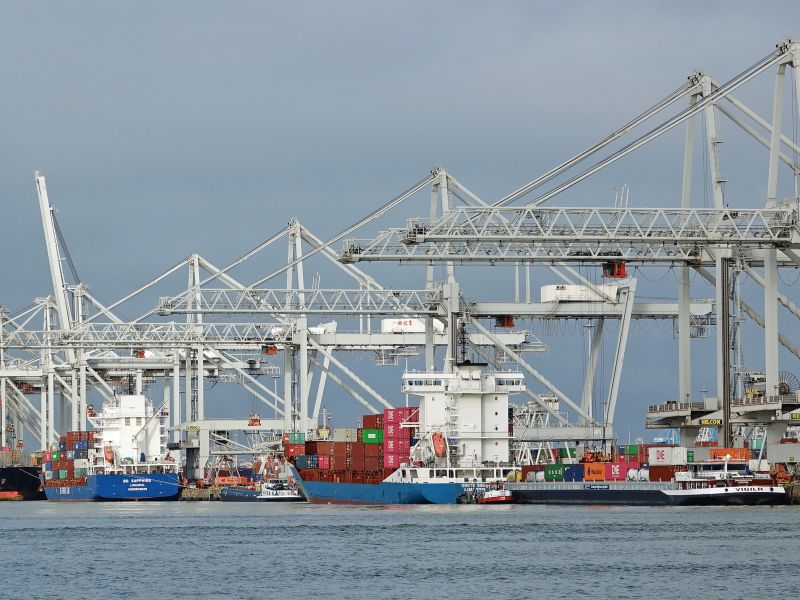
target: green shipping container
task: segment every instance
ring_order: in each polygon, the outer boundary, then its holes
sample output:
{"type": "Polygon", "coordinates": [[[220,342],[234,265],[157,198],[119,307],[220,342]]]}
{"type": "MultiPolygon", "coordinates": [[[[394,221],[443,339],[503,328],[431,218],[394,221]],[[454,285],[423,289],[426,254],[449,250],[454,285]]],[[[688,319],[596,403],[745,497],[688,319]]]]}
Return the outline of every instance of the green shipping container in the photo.
{"type": "Polygon", "coordinates": [[[559,450],[559,457],[562,458],[570,457],[571,458],[576,458],[576,449],[574,448],[561,447],[559,450]]]}
{"type": "Polygon", "coordinates": [[[66,479],[67,477],[67,470],[59,470],[59,478],[62,479],[66,479]]]}
{"type": "Polygon", "coordinates": [[[74,476],[77,478],[86,477],[88,474],[88,470],[86,469],[74,469],[74,476]]]}
{"type": "Polygon", "coordinates": [[[564,471],[564,466],[559,464],[549,464],[545,466],[545,481],[563,481],[564,471]]]}
{"type": "Polygon", "coordinates": [[[58,451],[54,451],[52,454],[52,460],[55,461],[59,461],[60,459],[60,452],[58,451]]]}
{"type": "Polygon", "coordinates": [[[690,462],[694,462],[694,451],[688,450],[687,451],[687,462],[692,463],[690,462]]]}
{"type": "Polygon", "coordinates": [[[628,455],[638,455],[639,451],[638,446],[637,444],[630,444],[625,447],[625,454],[628,455]]]}
{"type": "Polygon", "coordinates": [[[362,435],[362,439],[364,443],[369,444],[382,444],[384,440],[384,431],[381,429],[363,429],[362,435]]]}
{"type": "Polygon", "coordinates": [[[305,443],[305,433],[290,433],[290,443],[293,444],[300,444],[305,443]]]}

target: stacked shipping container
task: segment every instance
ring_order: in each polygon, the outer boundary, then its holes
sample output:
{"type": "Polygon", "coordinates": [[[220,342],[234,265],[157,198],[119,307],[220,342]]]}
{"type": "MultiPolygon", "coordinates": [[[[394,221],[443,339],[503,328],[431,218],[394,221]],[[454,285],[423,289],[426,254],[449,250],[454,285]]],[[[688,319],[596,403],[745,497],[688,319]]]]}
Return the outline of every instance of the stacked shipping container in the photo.
{"type": "Polygon", "coordinates": [[[402,423],[416,422],[418,408],[387,409],[383,414],[363,416],[362,428],[333,428],[331,441],[308,441],[297,443],[298,439],[291,434],[284,434],[284,455],[295,464],[304,479],[326,481],[338,481],[360,483],[379,483],[403,462],[408,462],[413,428],[401,427],[402,423]]]}
{"type": "Polygon", "coordinates": [[[383,433],[383,466],[387,469],[396,469],[404,462],[408,461],[410,453],[411,441],[414,429],[407,425],[418,422],[418,407],[402,407],[401,408],[385,409],[383,417],[384,422],[383,433]]]}
{"type": "Polygon", "coordinates": [[[69,432],[65,435],[60,437],[58,444],[52,446],[50,450],[43,452],[45,486],[51,487],[85,485],[90,463],[89,456],[90,449],[94,449],[94,432],[69,432]]]}

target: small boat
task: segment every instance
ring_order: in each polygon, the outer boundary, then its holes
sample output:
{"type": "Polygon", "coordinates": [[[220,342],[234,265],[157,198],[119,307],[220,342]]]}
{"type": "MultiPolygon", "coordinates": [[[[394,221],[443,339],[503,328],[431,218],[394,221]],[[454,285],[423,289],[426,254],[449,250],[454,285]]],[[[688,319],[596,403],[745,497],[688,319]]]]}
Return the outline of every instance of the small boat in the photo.
{"type": "Polygon", "coordinates": [[[262,483],[257,490],[250,487],[242,486],[223,487],[220,491],[220,499],[224,502],[300,502],[305,501],[304,496],[294,487],[287,482],[278,480],[273,480],[266,483],[262,483]]]}
{"type": "Polygon", "coordinates": [[[476,499],[476,504],[509,504],[514,502],[512,494],[509,490],[501,489],[489,489],[484,492],[482,496],[476,499]]]}

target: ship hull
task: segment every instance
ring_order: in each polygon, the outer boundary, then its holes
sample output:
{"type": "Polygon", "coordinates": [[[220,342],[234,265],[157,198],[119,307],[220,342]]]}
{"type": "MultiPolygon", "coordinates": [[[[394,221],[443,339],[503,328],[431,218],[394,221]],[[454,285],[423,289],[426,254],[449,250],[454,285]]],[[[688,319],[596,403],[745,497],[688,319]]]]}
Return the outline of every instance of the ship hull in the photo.
{"type": "Polygon", "coordinates": [[[0,468],[0,500],[45,500],[46,496],[42,488],[40,477],[40,469],[36,467],[11,466],[0,468]]]}
{"type": "Polygon", "coordinates": [[[231,488],[222,488],[220,491],[220,500],[224,502],[261,502],[272,503],[295,502],[304,502],[306,499],[299,495],[261,495],[260,491],[256,491],[247,489],[231,488]]]}
{"type": "Polygon", "coordinates": [[[458,499],[466,492],[459,483],[407,483],[383,482],[376,484],[368,484],[333,482],[304,481],[298,478],[298,483],[309,502],[320,504],[398,505],[403,504],[456,504],[458,499]]]}
{"type": "Polygon", "coordinates": [[[741,506],[770,505],[779,505],[788,503],[788,498],[783,487],[751,486],[745,487],[711,488],[691,490],[681,490],[669,483],[658,483],[639,482],[620,484],[562,484],[558,483],[512,484],[508,486],[516,503],[541,504],[605,505],[659,506],[664,505],[687,506],[714,506],[737,505],[741,506]]]}
{"type": "Polygon", "coordinates": [[[177,500],[180,494],[178,474],[163,473],[153,474],[125,475],[119,474],[89,475],[84,486],[50,486],[45,488],[47,499],[51,501],[73,502],[94,501],[177,500]]]}

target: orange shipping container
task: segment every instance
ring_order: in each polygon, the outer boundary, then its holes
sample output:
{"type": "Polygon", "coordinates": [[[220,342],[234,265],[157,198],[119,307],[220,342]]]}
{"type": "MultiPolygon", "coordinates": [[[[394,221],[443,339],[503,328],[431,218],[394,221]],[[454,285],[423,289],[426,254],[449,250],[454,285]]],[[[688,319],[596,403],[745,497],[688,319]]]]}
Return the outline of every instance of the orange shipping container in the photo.
{"type": "Polygon", "coordinates": [[[601,463],[584,463],[584,481],[605,481],[605,464],[601,463]]]}
{"type": "Polygon", "coordinates": [[[731,461],[749,461],[749,449],[745,448],[728,448],[718,447],[710,449],[710,460],[724,460],[726,456],[730,456],[731,461]]]}

